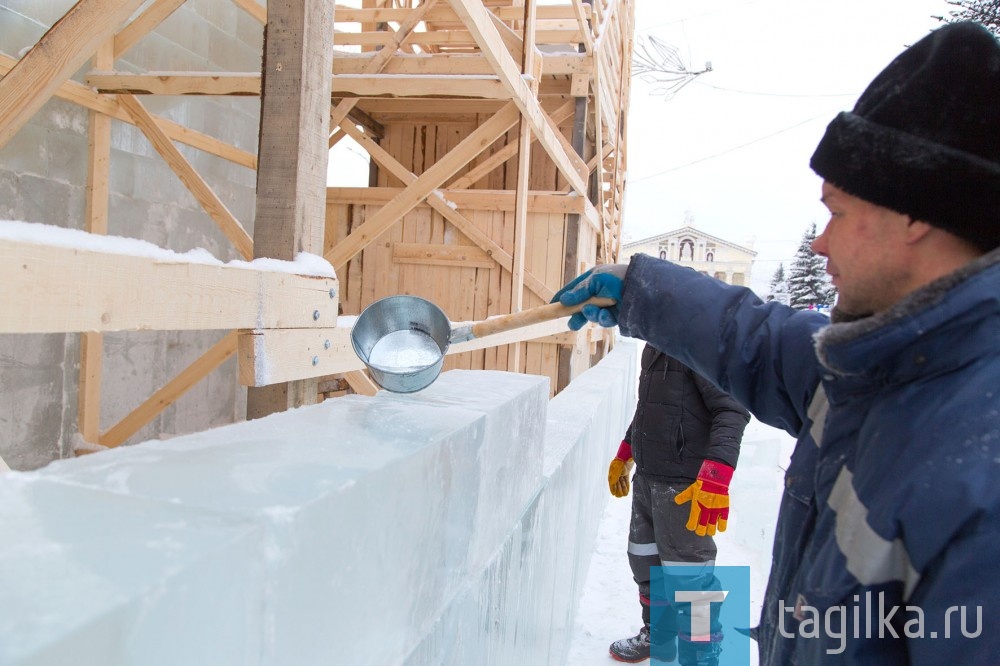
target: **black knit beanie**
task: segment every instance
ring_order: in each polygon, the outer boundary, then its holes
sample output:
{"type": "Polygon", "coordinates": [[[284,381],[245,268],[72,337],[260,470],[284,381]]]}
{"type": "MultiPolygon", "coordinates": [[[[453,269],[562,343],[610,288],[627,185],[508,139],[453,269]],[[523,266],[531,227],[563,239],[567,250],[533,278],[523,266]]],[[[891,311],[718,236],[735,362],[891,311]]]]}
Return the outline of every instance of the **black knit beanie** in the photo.
{"type": "Polygon", "coordinates": [[[904,51],[877,76],[859,98],[852,112],[842,112],[830,123],[809,164],[825,180],[856,197],[931,224],[974,243],[984,252],[1000,246],[1000,43],[978,23],[962,22],[938,28],[904,51]]]}

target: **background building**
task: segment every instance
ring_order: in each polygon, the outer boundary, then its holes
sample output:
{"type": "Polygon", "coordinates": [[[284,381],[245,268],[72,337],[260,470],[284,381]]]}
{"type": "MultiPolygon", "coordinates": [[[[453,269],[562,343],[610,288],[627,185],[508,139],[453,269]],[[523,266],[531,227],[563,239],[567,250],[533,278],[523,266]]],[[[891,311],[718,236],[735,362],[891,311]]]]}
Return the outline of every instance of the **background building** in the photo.
{"type": "Polygon", "coordinates": [[[751,249],[706,233],[689,226],[684,227],[659,235],[623,244],[620,258],[620,262],[626,262],[635,254],[641,253],[689,266],[704,274],[713,276],[729,284],[749,287],[751,273],[756,252],[751,249]]]}

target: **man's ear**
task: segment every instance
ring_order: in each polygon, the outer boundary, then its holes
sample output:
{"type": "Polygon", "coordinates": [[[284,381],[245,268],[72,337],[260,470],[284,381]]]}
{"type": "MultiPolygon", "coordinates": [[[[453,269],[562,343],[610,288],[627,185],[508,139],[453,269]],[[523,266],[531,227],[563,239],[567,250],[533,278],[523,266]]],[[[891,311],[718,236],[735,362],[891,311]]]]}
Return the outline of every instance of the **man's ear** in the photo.
{"type": "Polygon", "coordinates": [[[918,242],[925,238],[931,231],[934,227],[928,223],[918,220],[911,219],[906,230],[906,242],[909,244],[913,244],[918,242]]]}

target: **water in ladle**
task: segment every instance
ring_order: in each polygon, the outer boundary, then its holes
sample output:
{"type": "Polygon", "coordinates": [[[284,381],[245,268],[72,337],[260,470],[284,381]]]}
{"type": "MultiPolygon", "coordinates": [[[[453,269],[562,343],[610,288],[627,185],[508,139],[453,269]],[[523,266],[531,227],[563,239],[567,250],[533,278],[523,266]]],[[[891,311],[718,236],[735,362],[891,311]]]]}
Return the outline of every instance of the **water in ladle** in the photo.
{"type": "Polygon", "coordinates": [[[418,330],[401,330],[387,334],[377,341],[369,353],[368,363],[388,372],[399,374],[416,371],[427,367],[438,361],[441,356],[441,351],[438,345],[430,335],[418,330]]]}

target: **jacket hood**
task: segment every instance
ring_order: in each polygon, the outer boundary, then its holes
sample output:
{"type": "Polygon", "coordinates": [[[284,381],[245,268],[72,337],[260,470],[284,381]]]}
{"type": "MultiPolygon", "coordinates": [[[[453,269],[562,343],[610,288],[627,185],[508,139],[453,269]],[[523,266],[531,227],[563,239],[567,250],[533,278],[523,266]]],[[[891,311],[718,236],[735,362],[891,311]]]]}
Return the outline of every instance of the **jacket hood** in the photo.
{"type": "Polygon", "coordinates": [[[951,274],[942,277],[915,291],[884,312],[851,321],[841,313],[834,311],[833,323],[815,334],[816,352],[822,365],[833,373],[844,376],[874,377],[886,381],[901,380],[930,371],[947,369],[982,355],[984,348],[998,349],[997,331],[1000,326],[1000,248],[982,256],[951,274]]]}

